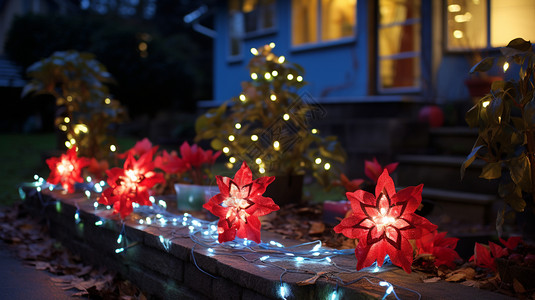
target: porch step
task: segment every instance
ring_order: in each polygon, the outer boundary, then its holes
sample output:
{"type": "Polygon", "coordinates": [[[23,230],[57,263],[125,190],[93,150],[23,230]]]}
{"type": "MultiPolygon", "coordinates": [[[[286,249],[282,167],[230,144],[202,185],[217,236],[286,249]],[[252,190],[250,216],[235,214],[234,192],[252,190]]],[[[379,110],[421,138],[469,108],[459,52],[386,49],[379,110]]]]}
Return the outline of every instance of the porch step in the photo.
{"type": "Polygon", "coordinates": [[[460,168],[466,157],[462,156],[423,155],[400,155],[395,159],[400,163],[396,172],[399,184],[404,186],[415,185],[423,183],[425,187],[443,189],[454,191],[489,194],[496,194],[497,190],[497,180],[491,181],[479,178],[480,173],[484,163],[476,160],[471,166],[467,168],[463,179],[461,181],[460,168]]]}
{"type": "Polygon", "coordinates": [[[429,141],[431,149],[439,154],[466,156],[470,153],[473,146],[477,139],[478,131],[476,128],[462,127],[451,127],[429,128],[429,141]]]}
{"type": "Polygon", "coordinates": [[[423,210],[428,212],[426,216],[429,219],[439,223],[444,216],[448,216],[454,218],[458,222],[485,224],[491,224],[495,215],[495,207],[500,201],[496,195],[462,192],[457,191],[424,187],[422,194],[422,202],[424,206],[423,210]],[[426,208],[425,205],[432,206],[426,208]]]}

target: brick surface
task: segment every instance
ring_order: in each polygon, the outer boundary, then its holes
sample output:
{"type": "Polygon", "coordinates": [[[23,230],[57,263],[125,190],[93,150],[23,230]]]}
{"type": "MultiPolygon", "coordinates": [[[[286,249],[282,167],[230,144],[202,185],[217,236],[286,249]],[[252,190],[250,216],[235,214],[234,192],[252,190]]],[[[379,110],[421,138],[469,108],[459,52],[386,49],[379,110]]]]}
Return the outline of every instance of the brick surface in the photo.
{"type": "Polygon", "coordinates": [[[213,280],[212,285],[213,283],[213,294],[212,292],[213,299],[220,300],[238,300],[242,299],[242,291],[243,289],[234,282],[223,278],[218,278],[213,280]]]}
{"type": "Polygon", "coordinates": [[[206,297],[213,298],[212,290],[213,282],[215,279],[199,270],[194,264],[185,264],[184,281],[185,285],[190,288],[205,295],[206,297]]]}
{"type": "Polygon", "coordinates": [[[140,265],[155,272],[162,274],[163,276],[167,276],[179,282],[183,282],[184,267],[183,261],[177,259],[165,252],[164,252],[142,244],[128,249],[124,256],[126,261],[131,264],[140,265]]]}
{"type": "MultiPolygon", "coordinates": [[[[65,195],[48,191],[42,193],[44,201],[39,201],[37,193],[30,194],[26,202],[36,216],[47,216],[51,234],[87,261],[119,272],[136,284],[143,290],[158,299],[279,299],[281,268],[300,271],[300,264],[290,260],[278,261],[279,268],[265,264],[251,263],[238,256],[213,255],[200,245],[195,246],[195,257],[199,267],[217,277],[213,278],[199,270],[192,261],[191,250],[195,244],[188,236],[186,230],[153,226],[141,226],[132,222],[127,222],[126,235],[132,245],[136,245],[119,254],[115,253],[117,237],[121,228],[117,216],[112,216],[109,211],[93,209],[91,201],[77,195],[65,195]],[[159,239],[159,235],[173,239],[170,249],[166,252],[159,239]],[[80,208],[82,219],[80,224],[74,224],[74,214],[77,204],[80,208]],[[59,211],[53,204],[42,209],[42,203],[53,203],[56,197],[63,202],[59,211]],[[100,218],[111,219],[102,226],[95,226],[94,221],[100,218]]],[[[408,288],[419,292],[423,299],[507,299],[505,296],[443,281],[431,284],[424,284],[416,273],[407,274],[399,268],[391,266],[380,273],[369,274],[365,272],[338,274],[341,280],[347,282],[366,276],[376,276],[402,287],[408,288]]],[[[313,274],[288,273],[282,278],[288,287],[293,299],[327,299],[336,287],[334,280],[319,279],[315,285],[297,286],[296,282],[311,278],[313,274]]],[[[385,288],[378,285],[376,280],[373,284],[363,280],[349,286],[338,286],[338,294],[344,298],[353,299],[382,298],[385,288]]],[[[356,263],[354,256],[342,256],[334,259],[339,266],[353,271],[356,263]]],[[[284,240],[276,234],[263,232],[263,241],[276,240],[287,246],[298,244],[298,241],[284,240]]],[[[308,264],[306,269],[315,272],[328,269],[330,265],[326,263],[308,264]]],[[[405,289],[396,288],[396,292],[402,298],[413,298],[417,295],[405,289]]]]}

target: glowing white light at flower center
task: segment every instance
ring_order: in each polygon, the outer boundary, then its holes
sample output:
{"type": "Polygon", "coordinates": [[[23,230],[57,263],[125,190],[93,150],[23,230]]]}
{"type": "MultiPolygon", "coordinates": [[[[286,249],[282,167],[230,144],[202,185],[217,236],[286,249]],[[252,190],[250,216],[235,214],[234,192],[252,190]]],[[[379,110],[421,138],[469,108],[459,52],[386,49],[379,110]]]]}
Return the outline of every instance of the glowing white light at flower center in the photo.
{"type": "Polygon", "coordinates": [[[244,210],[250,206],[249,201],[245,199],[231,195],[230,197],[223,201],[223,205],[229,208],[225,218],[231,221],[237,221],[238,218],[245,222],[249,214],[244,210]]]}

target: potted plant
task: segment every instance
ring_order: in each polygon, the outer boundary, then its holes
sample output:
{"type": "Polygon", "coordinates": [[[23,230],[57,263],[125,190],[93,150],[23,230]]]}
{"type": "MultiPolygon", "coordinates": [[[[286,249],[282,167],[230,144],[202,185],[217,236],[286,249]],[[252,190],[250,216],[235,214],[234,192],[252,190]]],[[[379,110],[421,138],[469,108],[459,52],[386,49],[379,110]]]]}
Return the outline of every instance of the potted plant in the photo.
{"type": "Polygon", "coordinates": [[[27,74],[32,80],[23,88],[22,97],[31,94],[52,94],[56,99],[57,108],[55,124],[64,137],[60,141],[62,148],[76,146],[80,156],[92,157],[98,160],[109,159],[116,146],[113,134],[114,125],[123,121],[126,117],[126,111],[117,100],[112,100],[108,88],[105,84],[113,82],[112,78],[105,67],[95,59],[91,53],[81,53],[74,51],[55,51],[51,56],[33,64],[27,70],[27,74]]]}
{"type": "Polygon", "coordinates": [[[322,137],[317,129],[311,127],[311,122],[315,120],[318,114],[324,113],[319,106],[308,103],[307,94],[299,94],[300,89],[305,85],[302,66],[286,61],[284,56],[276,56],[272,51],[274,44],[251,49],[253,56],[249,63],[250,81],[242,82],[242,93],[217,107],[209,110],[196,120],[196,141],[211,140],[211,145],[214,149],[222,151],[228,158],[227,166],[231,168],[237,163],[244,161],[260,176],[277,176],[275,182],[270,185],[267,192],[279,205],[291,202],[300,202],[302,190],[303,175],[308,171],[323,185],[328,186],[331,178],[335,178],[347,156],[335,136],[322,137]],[[273,195],[273,191],[279,191],[278,195],[273,195]]]}
{"type": "MultiPolygon", "coordinates": [[[[530,202],[535,200],[535,194],[533,189],[535,185],[535,115],[534,76],[535,58],[531,43],[520,38],[511,41],[506,47],[502,48],[500,57],[489,57],[484,59],[472,68],[471,72],[486,72],[495,65],[516,65],[520,73],[511,80],[502,80],[493,82],[490,92],[479,100],[466,114],[466,121],[470,127],[475,127],[479,129],[478,137],[471,152],[461,166],[461,178],[467,168],[476,159],[482,159],[485,163],[480,177],[487,179],[500,179],[499,188],[499,195],[508,205],[511,212],[523,212],[526,208],[526,197],[530,197],[530,202]]],[[[496,225],[500,235],[506,214],[506,207],[499,212],[496,225]]]]}

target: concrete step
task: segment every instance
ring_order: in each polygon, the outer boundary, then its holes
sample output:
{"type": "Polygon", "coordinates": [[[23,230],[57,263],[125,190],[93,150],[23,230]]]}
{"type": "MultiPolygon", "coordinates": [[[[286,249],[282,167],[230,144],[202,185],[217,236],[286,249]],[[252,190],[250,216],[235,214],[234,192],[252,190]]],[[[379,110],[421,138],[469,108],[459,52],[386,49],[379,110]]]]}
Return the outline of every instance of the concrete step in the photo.
{"type": "Polygon", "coordinates": [[[460,126],[456,127],[451,127],[429,128],[429,145],[433,152],[438,154],[457,155],[464,156],[468,155],[477,139],[478,133],[478,129],[460,126]]]}
{"type": "Polygon", "coordinates": [[[434,188],[424,187],[422,194],[422,202],[424,206],[422,210],[427,218],[439,224],[443,222],[443,218],[446,216],[454,218],[457,222],[475,224],[490,224],[495,220],[497,208],[501,202],[497,195],[463,192],[434,188]]]}
{"type": "Polygon", "coordinates": [[[465,157],[461,156],[423,155],[398,155],[395,160],[400,163],[396,171],[399,184],[404,186],[415,185],[422,183],[427,187],[445,189],[453,191],[457,191],[490,194],[497,194],[497,180],[490,181],[479,177],[483,164],[481,161],[475,161],[466,171],[464,178],[461,180],[460,173],[460,169],[465,157]]]}

